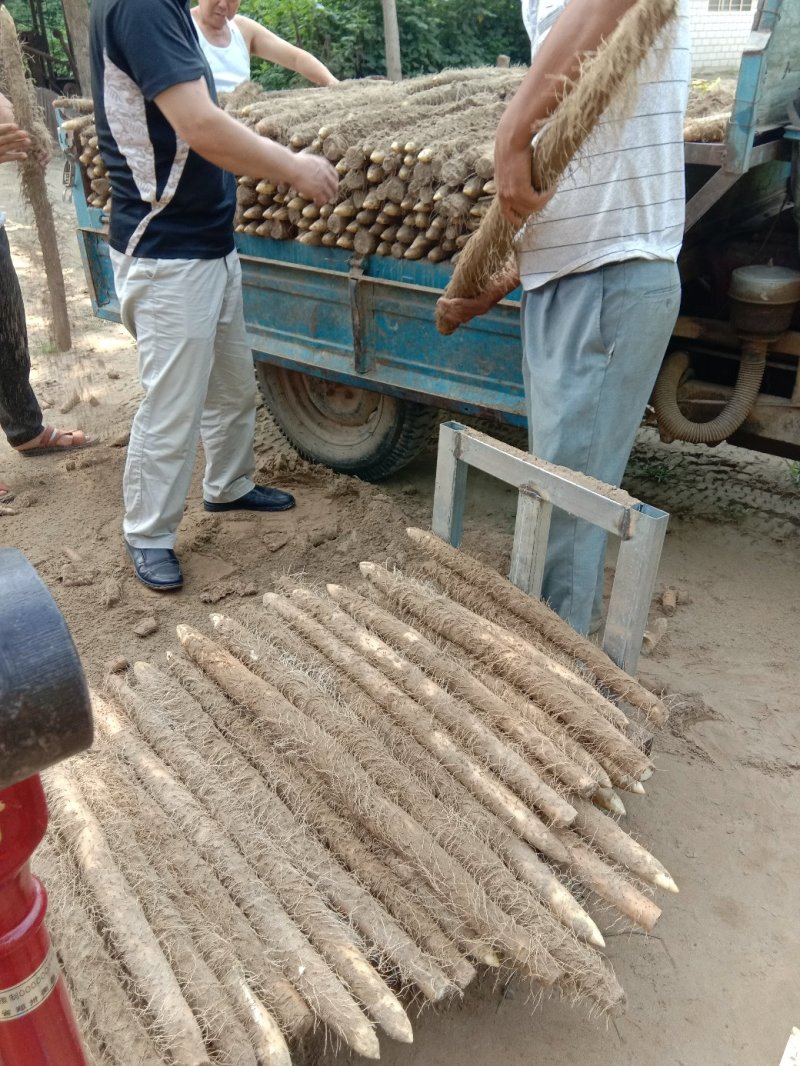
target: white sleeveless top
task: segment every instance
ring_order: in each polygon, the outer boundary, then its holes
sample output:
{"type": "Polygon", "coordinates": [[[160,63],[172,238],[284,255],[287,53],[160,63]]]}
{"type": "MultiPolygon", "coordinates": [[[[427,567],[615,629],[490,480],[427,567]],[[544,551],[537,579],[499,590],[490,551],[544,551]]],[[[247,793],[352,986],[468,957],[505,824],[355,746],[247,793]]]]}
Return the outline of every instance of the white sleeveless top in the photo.
{"type": "MultiPolygon", "coordinates": [[[[609,109],[559,183],[557,193],[542,212],[533,218],[517,244],[518,260],[523,287],[529,291],[568,274],[593,270],[605,264],[637,258],[675,261],[682,243],[685,213],[683,124],[690,76],[688,0],[680,0],[678,20],[666,29],[638,73],[638,91],[627,104],[609,109]]],[[[569,0],[522,0],[523,16],[532,40],[533,55],[569,0]]]]}
{"type": "Polygon", "coordinates": [[[199,25],[195,21],[195,28],[201,48],[209,64],[218,93],[231,91],[250,78],[250,52],[242,34],[233,19],[226,22],[230,33],[230,44],[226,47],[215,46],[207,40],[199,25]]]}

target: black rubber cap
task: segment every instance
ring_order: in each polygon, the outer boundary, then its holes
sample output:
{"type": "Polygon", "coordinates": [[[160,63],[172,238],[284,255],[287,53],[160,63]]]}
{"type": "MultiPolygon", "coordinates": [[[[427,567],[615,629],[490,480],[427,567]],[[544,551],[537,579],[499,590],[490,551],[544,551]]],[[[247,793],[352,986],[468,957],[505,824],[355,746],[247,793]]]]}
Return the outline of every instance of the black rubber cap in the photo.
{"type": "Polygon", "coordinates": [[[0,549],[0,790],[5,788],[89,747],[93,738],[92,712],[88,688],[78,654],[60,611],[48,590],[24,555],[15,549],[0,549]]]}

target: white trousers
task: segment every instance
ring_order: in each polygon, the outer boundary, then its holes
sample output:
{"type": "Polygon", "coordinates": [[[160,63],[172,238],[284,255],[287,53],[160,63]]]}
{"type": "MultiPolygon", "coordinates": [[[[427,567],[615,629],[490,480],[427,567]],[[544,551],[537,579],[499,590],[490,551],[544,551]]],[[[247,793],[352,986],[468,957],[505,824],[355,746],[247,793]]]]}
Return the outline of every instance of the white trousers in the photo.
{"type": "Polygon", "coordinates": [[[123,324],[135,338],[138,347],[140,381],[145,393],[132,425],[123,484],[125,513],[122,529],[127,543],[140,548],[173,548],[193,472],[198,440],[202,439],[206,461],[203,488],[204,498],[213,503],[231,502],[253,489],[256,386],[251,352],[244,325],[240,263],[236,253],[214,260],[146,259],[110,251],[123,324]]]}

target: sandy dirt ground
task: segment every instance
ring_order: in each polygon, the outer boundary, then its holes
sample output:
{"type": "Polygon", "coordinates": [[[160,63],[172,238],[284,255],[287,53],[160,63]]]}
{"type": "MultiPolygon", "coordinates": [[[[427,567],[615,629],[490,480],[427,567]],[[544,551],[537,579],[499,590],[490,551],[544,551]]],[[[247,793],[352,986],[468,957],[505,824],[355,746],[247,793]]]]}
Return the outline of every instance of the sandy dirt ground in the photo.
{"type": "MultiPolygon", "coordinates": [[[[646,431],[635,453],[628,488],[673,512],[659,579],[691,597],[668,622],[667,633],[640,669],[646,683],[670,693],[675,709],[671,725],[656,741],[657,772],[644,799],[629,797],[629,821],[676,876],[682,894],[667,900],[655,936],[608,933],[608,952],[628,993],[627,1014],[610,1024],[553,1000],[534,1006],[524,985],[485,978],[458,1006],[420,1016],[413,1047],[384,1046],[383,1063],[393,1066],[778,1066],[792,1026],[800,1022],[798,983],[800,877],[800,721],[796,704],[800,683],[800,585],[797,469],[783,461],[731,450],[665,449],[646,431]]],[[[173,642],[176,622],[203,626],[211,607],[268,590],[276,575],[303,570],[311,579],[355,581],[359,559],[404,561],[410,550],[403,527],[429,524],[434,470],[432,451],[383,486],[371,486],[296,462],[261,411],[257,436],[262,479],[297,492],[297,510],[277,516],[205,515],[196,475],[177,545],[187,574],[184,592],[169,597],[149,592],[133,579],[120,539],[121,479],[125,449],[113,444],[127,431],[138,397],[134,348],[122,328],[93,319],[76,246],[72,207],[61,199],[59,166],[50,170],[76,343],[62,356],[50,345],[32,221],[21,204],[11,167],[0,170],[0,201],[27,304],[36,387],[51,424],[82,427],[101,438],[98,446],[78,456],[24,460],[0,440],[0,476],[19,492],[15,514],[0,517],[0,545],[20,548],[40,571],[70,626],[91,684],[101,683],[106,663],[116,656],[156,661],[173,642]],[[134,626],[152,616],[159,629],[146,639],[135,636],[134,626]]],[[[502,485],[471,484],[466,543],[501,569],[508,564],[515,500],[502,485]]],[[[325,1066],[347,1060],[323,1052],[325,1066]]]]}

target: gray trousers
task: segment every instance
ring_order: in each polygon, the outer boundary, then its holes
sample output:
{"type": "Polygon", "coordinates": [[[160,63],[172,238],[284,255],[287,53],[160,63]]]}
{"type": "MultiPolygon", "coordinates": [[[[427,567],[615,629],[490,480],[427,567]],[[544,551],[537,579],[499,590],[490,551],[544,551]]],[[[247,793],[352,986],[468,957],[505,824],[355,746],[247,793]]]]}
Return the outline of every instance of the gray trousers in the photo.
{"type": "Polygon", "coordinates": [[[133,421],[123,483],[125,512],[122,531],[128,544],[142,548],[173,548],[191,480],[198,441],[202,439],[206,461],[203,487],[204,499],[215,503],[232,502],[253,489],[256,388],[252,356],[244,325],[240,261],[236,252],[216,260],[153,259],[129,257],[112,250],[111,255],[122,320],[137,342],[140,380],[145,394],[133,421]]]}
{"type": "MultiPolygon", "coordinates": [[[[523,295],[522,313],[523,366],[531,452],[544,459],[590,475],[613,486],[619,486],[680,307],[679,273],[674,262],[638,260],[615,263],[590,272],[570,275],[523,295]]],[[[579,632],[584,633],[601,617],[606,533],[554,508],[544,576],[543,598],[579,632]]]]}
{"type": "Polygon", "coordinates": [[[0,225],[0,426],[13,448],[35,439],[43,430],[42,413],[30,383],[30,364],[24,307],[20,286],[11,258],[10,248],[4,226],[0,225]]]}

